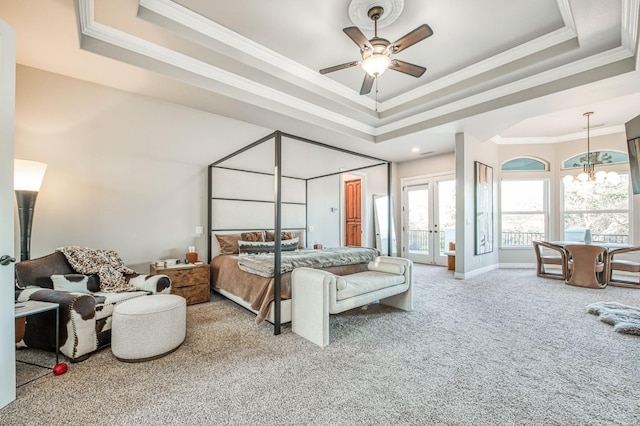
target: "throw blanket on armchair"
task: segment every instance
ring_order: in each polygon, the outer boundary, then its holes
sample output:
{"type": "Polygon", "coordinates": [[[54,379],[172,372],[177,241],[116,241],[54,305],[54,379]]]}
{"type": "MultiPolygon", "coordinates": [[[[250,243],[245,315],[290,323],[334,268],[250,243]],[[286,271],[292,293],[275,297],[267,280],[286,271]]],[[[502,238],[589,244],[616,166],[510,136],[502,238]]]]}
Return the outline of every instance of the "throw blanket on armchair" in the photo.
{"type": "Polygon", "coordinates": [[[111,250],[94,249],[76,246],[68,246],[66,247],[61,247],[55,250],[64,254],[71,267],[78,273],[83,274],[98,274],[100,281],[100,290],[104,292],[117,292],[135,290],[134,286],[128,283],[123,274],[136,274],[135,271],[125,266],[124,263],[115,251],[111,250]]]}

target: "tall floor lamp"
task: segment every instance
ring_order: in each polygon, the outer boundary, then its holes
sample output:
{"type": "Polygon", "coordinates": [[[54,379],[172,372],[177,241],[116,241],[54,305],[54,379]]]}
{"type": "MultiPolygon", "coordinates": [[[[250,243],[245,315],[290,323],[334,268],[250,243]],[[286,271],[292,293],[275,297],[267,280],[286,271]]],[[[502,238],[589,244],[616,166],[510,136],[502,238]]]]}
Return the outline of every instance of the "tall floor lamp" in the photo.
{"type": "Polygon", "coordinates": [[[29,260],[30,256],[30,243],[32,223],[36,199],[48,164],[33,161],[14,159],[14,187],[18,208],[18,212],[20,227],[20,241],[21,261],[29,260]]]}

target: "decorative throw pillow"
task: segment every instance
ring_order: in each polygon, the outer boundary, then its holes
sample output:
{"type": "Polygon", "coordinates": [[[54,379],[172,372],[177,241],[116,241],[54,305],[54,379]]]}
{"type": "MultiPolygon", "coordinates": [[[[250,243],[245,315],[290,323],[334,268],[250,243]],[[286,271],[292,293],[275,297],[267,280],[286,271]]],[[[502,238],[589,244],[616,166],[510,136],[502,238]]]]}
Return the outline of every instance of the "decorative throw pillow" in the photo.
{"type": "Polygon", "coordinates": [[[52,275],[51,278],[54,290],[59,290],[80,293],[88,293],[100,291],[99,279],[97,275],[69,274],[64,275],[52,275]]]}
{"type": "Polygon", "coordinates": [[[238,242],[241,238],[241,234],[215,234],[216,238],[219,243],[221,250],[221,254],[238,254],[239,250],[238,249],[238,242]]]}
{"type": "MultiPolygon", "coordinates": [[[[304,230],[298,231],[281,231],[281,240],[289,240],[293,239],[297,237],[299,242],[298,248],[304,248],[304,230]]],[[[271,231],[265,231],[265,241],[274,241],[275,237],[275,233],[271,231]]]]}
{"type": "MultiPolygon", "coordinates": [[[[275,249],[275,241],[259,242],[239,241],[239,254],[253,254],[270,253],[274,253],[275,249]]],[[[298,242],[297,238],[289,240],[285,240],[281,242],[281,251],[296,251],[298,247],[298,242]]]]}
{"type": "Polygon", "coordinates": [[[252,232],[247,232],[241,233],[241,240],[243,241],[256,242],[260,242],[265,241],[265,236],[263,231],[256,231],[252,232]]]}

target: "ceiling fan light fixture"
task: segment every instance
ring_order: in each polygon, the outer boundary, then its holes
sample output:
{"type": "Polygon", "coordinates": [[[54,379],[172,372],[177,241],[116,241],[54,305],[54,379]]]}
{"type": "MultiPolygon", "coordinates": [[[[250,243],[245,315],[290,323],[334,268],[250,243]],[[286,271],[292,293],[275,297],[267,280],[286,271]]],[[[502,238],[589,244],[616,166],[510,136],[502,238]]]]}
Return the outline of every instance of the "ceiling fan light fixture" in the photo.
{"type": "Polygon", "coordinates": [[[377,53],[373,53],[373,54],[364,59],[361,65],[362,69],[368,74],[373,77],[377,77],[382,74],[390,65],[391,61],[388,55],[377,53]]]}

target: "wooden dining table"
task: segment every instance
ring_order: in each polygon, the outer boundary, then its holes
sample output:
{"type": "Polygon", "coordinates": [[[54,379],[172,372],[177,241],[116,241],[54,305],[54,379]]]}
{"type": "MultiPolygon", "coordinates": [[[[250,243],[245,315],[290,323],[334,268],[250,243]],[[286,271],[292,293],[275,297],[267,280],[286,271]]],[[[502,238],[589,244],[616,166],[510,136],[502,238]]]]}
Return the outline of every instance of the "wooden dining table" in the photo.
{"type": "MultiPolygon", "coordinates": [[[[580,273],[580,281],[576,284],[580,286],[594,288],[604,288],[606,281],[603,275],[600,280],[594,270],[594,263],[597,259],[590,260],[586,262],[582,259],[575,259],[573,266],[574,271],[593,271],[593,274],[587,273],[580,273]]],[[[577,241],[550,241],[550,243],[563,247],[566,251],[566,245],[588,245],[604,248],[603,257],[601,260],[604,264],[604,269],[602,274],[609,273],[608,268],[606,263],[608,258],[607,254],[610,250],[618,248],[632,248],[637,246],[628,244],[614,243],[593,241],[592,243],[588,243],[577,241]]]]}

